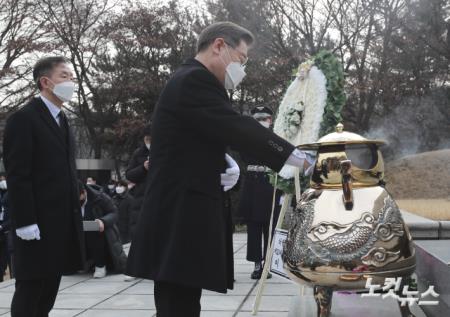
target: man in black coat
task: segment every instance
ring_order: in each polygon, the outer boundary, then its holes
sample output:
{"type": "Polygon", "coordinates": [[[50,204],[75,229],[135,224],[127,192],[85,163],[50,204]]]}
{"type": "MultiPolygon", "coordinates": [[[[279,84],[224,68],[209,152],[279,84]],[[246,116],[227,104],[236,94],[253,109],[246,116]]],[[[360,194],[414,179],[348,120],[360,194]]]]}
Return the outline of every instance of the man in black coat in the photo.
{"type": "Polygon", "coordinates": [[[24,317],[47,316],[54,305],[62,274],[75,272],[83,268],[84,243],[78,193],[75,160],[75,142],[62,108],[63,102],[68,102],[71,98],[74,90],[73,75],[65,59],[61,57],[49,57],[39,60],[33,69],[33,77],[40,91],[40,96],[32,99],[28,104],[10,116],[5,129],[3,146],[4,160],[7,176],[10,213],[14,235],[14,269],[16,280],[16,287],[11,306],[11,317],[24,317]]]}
{"type": "Polygon", "coordinates": [[[134,199],[130,211],[130,220],[129,235],[132,240],[141,210],[144,197],[146,180],[149,167],[149,162],[151,138],[150,126],[146,126],[143,132],[143,144],[135,150],[129,162],[126,172],[126,178],[135,185],[130,192],[134,199]]]}
{"type": "Polygon", "coordinates": [[[113,198],[113,201],[119,212],[118,221],[117,225],[119,229],[121,240],[123,244],[129,243],[131,240],[131,210],[133,206],[134,199],[131,195],[128,190],[128,185],[126,181],[122,180],[118,182],[118,183],[115,189],[116,193],[113,198]]]}
{"type": "Polygon", "coordinates": [[[263,127],[251,117],[242,116],[233,110],[226,90],[235,88],[245,73],[242,66],[246,62],[248,46],[253,42],[253,36],[249,31],[229,22],[212,24],[199,35],[196,58],[186,61],[173,75],[162,92],[152,120],[152,147],[143,208],[131,246],[127,270],[129,275],[155,280],[155,301],[158,317],[200,316],[200,300],[202,288],[223,293],[233,288],[232,216],[223,207],[223,190],[230,189],[237,180],[235,164],[229,157],[225,160],[226,146],[232,146],[235,150],[253,155],[278,172],[287,161],[297,166],[303,166],[305,155],[290,144],[263,127]]]}

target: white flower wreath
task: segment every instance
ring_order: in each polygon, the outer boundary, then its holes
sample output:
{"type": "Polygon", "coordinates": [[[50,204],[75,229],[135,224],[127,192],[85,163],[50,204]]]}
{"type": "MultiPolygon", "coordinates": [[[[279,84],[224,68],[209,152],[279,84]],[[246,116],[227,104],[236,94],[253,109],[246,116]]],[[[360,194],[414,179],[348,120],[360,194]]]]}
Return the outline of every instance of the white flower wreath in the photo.
{"type": "MultiPolygon", "coordinates": [[[[274,132],[295,145],[314,142],[318,139],[323,115],[327,99],[326,78],[322,71],[314,65],[313,60],[308,60],[300,65],[297,70],[296,77],[288,88],[280,106],[278,110],[278,114],[274,124],[274,132]]],[[[294,177],[295,167],[286,166],[278,173],[282,178],[290,179],[294,177]]]]}

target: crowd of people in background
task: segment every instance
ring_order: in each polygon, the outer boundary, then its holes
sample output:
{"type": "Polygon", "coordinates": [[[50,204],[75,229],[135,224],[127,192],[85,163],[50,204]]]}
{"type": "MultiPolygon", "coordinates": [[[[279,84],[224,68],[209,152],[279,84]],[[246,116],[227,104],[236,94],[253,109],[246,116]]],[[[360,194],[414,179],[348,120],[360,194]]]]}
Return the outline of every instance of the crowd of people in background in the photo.
{"type": "MultiPolygon", "coordinates": [[[[125,178],[119,180],[111,179],[104,185],[98,184],[94,176],[87,177],[85,184],[79,183],[80,201],[84,221],[99,221],[99,231],[85,231],[85,239],[88,265],[86,269],[94,271],[93,278],[104,278],[109,270],[115,273],[125,273],[126,256],[121,245],[131,242],[138,219],[144,194],[144,184],[149,166],[150,146],[151,139],[150,134],[150,126],[143,130],[143,144],[132,155],[125,173],[125,178]]],[[[131,281],[136,278],[126,275],[124,281],[131,281]]]]}
{"type": "MultiPolygon", "coordinates": [[[[80,204],[84,221],[97,221],[99,225],[99,231],[85,231],[86,259],[86,267],[88,271],[93,271],[93,278],[104,278],[108,271],[116,273],[124,273],[127,259],[123,249],[123,245],[130,243],[133,235],[134,229],[138,219],[144,192],[144,182],[149,166],[150,142],[150,126],[144,128],[144,143],[133,154],[125,173],[125,177],[118,179],[111,179],[104,184],[98,183],[96,177],[88,176],[84,182],[79,181],[78,188],[80,195],[80,204]]],[[[6,178],[4,174],[0,174],[0,283],[8,273],[9,278],[14,278],[13,265],[13,247],[8,210],[8,194],[6,178]]],[[[135,277],[125,276],[125,281],[133,281],[135,277]]]]}
{"type": "Polygon", "coordinates": [[[11,259],[12,260],[11,254],[12,252],[12,240],[10,236],[10,222],[7,203],[8,197],[6,177],[3,173],[0,177],[0,282],[4,280],[4,277],[9,266],[9,274],[11,278],[13,276],[11,259]]]}

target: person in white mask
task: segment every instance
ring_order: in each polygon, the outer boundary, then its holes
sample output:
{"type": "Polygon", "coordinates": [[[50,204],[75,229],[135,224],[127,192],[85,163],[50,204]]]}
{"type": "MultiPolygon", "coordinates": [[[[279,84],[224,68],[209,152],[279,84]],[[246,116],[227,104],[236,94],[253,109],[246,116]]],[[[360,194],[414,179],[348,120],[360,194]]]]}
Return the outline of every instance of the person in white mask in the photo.
{"type": "Polygon", "coordinates": [[[154,280],[154,297],[158,316],[172,317],[199,317],[201,308],[200,303],[202,288],[224,293],[233,287],[232,221],[230,211],[224,208],[223,192],[229,190],[237,183],[240,173],[239,167],[235,160],[226,153],[228,147],[255,157],[264,165],[278,171],[287,163],[303,168],[310,166],[305,154],[248,116],[243,116],[233,110],[227,90],[236,89],[245,76],[244,68],[248,58],[248,51],[254,40],[251,32],[231,22],[218,22],[207,27],[200,34],[197,41],[197,53],[195,57],[187,60],[174,72],[162,92],[152,118],[152,140],[150,162],[140,217],[132,240],[128,261],[127,275],[154,280]]]}
{"type": "MultiPolygon", "coordinates": [[[[253,279],[260,279],[263,269],[263,263],[268,247],[270,221],[271,217],[273,194],[274,188],[270,183],[267,174],[268,168],[263,165],[260,160],[256,159],[251,155],[242,154],[241,157],[246,167],[246,171],[239,202],[238,215],[241,220],[247,225],[247,250],[246,259],[254,263],[254,269],[250,276],[253,279]]],[[[261,124],[264,128],[269,129],[272,124],[273,110],[266,106],[258,106],[251,109],[250,113],[253,118],[261,124]]],[[[275,224],[277,221],[280,208],[278,203],[281,195],[281,191],[277,191],[275,199],[274,220],[275,224]]],[[[269,272],[268,278],[272,277],[269,272]]]]}
{"type": "Polygon", "coordinates": [[[131,216],[132,206],[134,199],[129,193],[128,184],[125,180],[120,180],[115,188],[115,194],[113,197],[113,201],[119,212],[117,225],[120,233],[121,240],[123,244],[129,243],[131,240],[131,216]]]}
{"type": "Polygon", "coordinates": [[[36,63],[33,70],[33,77],[40,94],[9,117],[5,128],[3,145],[4,161],[7,175],[10,215],[12,222],[14,253],[15,291],[11,306],[11,317],[47,316],[54,305],[62,275],[72,273],[84,268],[84,243],[75,164],[75,144],[68,120],[64,113],[63,104],[71,101],[75,88],[73,74],[67,60],[61,56],[43,58],[36,63]]]}
{"type": "Polygon", "coordinates": [[[108,195],[108,196],[112,198],[113,197],[116,195],[116,191],[117,181],[113,180],[115,179],[110,179],[106,185],[102,189],[104,193],[108,195]]]}

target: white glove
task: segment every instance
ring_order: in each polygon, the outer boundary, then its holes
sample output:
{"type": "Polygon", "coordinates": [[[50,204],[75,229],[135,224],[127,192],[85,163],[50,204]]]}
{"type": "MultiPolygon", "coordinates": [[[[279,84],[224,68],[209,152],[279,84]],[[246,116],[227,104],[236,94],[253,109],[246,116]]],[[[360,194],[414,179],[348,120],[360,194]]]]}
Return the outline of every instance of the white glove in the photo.
{"type": "Polygon", "coordinates": [[[228,165],[228,168],[224,171],[226,172],[221,174],[221,185],[224,186],[224,191],[227,191],[234,187],[237,183],[239,179],[240,174],[240,170],[238,165],[234,159],[230,156],[227,154],[225,154],[225,159],[228,165]]]}
{"type": "Polygon", "coordinates": [[[28,226],[27,226],[16,229],[16,233],[18,237],[24,240],[32,240],[37,239],[35,240],[40,240],[40,232],[39,228],[37,224],[33,224],[28,226]]]}

